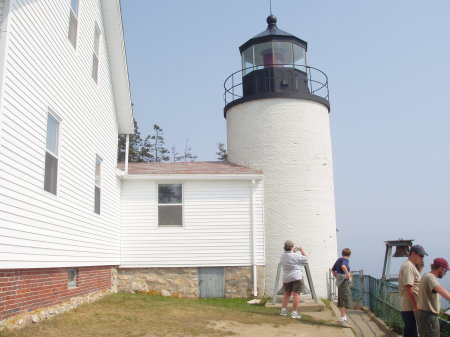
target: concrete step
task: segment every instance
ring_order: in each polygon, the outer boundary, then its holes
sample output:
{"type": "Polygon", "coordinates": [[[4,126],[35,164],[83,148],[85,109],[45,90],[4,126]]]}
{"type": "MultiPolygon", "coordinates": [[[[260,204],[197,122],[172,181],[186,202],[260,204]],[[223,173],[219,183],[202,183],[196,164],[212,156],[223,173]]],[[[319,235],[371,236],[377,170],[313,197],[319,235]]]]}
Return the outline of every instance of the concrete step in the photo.
{"type": "MultiPolygon", "coordinates": [[[[323,311],[325,310],[325,306],[323,302],[319,299],[318,298],[318,303],[315,303],[313,299],[309,298],[301,298],[299,306],[298,311],[303,312],[312,312],[323,311]]],[[[272,301],[266,303],[266,307],[275,308],[281,308],[281,306],[282,298],[277,299],[277,300],[276,304],[272,304],[272,301]]],[[[288,305],[289,311],[291,307],[292,309],[292,300],[291,300],[288,305]]]]}

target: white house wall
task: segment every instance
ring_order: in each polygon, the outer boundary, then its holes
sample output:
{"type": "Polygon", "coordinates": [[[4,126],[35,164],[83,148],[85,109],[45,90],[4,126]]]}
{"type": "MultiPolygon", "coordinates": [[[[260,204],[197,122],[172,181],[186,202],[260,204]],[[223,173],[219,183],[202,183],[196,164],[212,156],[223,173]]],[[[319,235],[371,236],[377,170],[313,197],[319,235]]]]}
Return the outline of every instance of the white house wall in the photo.
{"type": "Polygon", "coordinates": [[[98,84],[91,78],[95,23],[103,30],[100,0],[80,0],[77,45],[75,50],[68,38],[70,1],[11,0],[8,21],[8,42],[5,57],[4,80],[2,88],[0,138],[0,268],[31,268],[119,264],[120,223],[120,184],[116,177],[117,125],[103,33],[101,37],[98,84]],[[51,110],[62,120],[60,134],[58,187],[56,196],[44,190],[44,174],[47,114],[51,110]],[[96,154],[102,158],[102,192],[101,215],[94,214],[94,187],[96,154]]]}
{"type": "MultiPolygon", "coordinates": [[[[247,266],[253,264],[251,209],[252,197],[251,181],[183,181],[183,198],[184,228],[157,228],[157,182],[148,180],[125,180],[122,186],[122,232],[121,267],[177,267],[200,266],[247,266]]],[[[264,265],[264,240],[262,195],[262,182],[257,181],[254,190],[254,222],[256,229],[257,264],[264,265]]]]}
{"type": "Polygon", "coordinates": [[[0,0],[0,38],[1,36],[1,29],[3,20],[4,10],[4,0],[0,0]]]}

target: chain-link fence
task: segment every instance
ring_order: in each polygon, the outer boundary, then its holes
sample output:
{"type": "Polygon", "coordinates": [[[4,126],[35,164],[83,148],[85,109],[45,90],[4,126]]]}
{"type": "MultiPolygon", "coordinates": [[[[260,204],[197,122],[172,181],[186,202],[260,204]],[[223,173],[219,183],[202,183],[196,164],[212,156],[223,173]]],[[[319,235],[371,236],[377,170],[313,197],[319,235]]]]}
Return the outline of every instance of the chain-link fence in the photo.
{"type": "MultiPolygon", "coordinates": [[[[402,334],[403,324],[401,313],[401,298],[397,284],[384,280],[375,278],[368,275],[364,275],[363,271],[353,271],[353,282],[351,288],[352,298],[353,302],[369,308],[374,314],[380,318],[390,327],[399,334],[402,334]]],[[[442,316],[440,319],[441,337],[450,337],[450,321],[445,320],[442,316]]],[[[335,284],[331,280],[331,273],[330,271],[329,284],[329,294],[336,294],[335,284]]],[[[335,299],[331,297],[329,299],[335,299]]]]}
{"type": "Polygon", "coordinates": [[[386,322],[386,325],[390,327],[396,332],[401,333],[403,328],[403,322],[401,312],[401,297],[398,290],[398,286],[385,280],[377,279],[366,275],[365,280],[368,284],[369,298],[369,302],[364,304],[379,317],[386,322]]]}

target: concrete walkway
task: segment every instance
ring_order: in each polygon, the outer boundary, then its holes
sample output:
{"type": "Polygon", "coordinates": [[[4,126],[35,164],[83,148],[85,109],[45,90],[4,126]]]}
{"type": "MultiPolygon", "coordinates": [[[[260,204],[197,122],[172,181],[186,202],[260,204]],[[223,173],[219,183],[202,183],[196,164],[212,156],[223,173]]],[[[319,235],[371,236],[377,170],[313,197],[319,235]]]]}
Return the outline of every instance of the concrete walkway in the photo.
{"type": "MultiPolygon", "coordinates": [[[[401,337],[401,336],[393,332],[387,327],[383,321],[378,318],[366,308],[362,308],[362,310],[357,309],[349,310],[347,312],[349,322],[352,328],[341,329],[346,337],[372,337],[401,337]]],[[[328,317],[324,311],[328,311],[320,299],[317,304],[308,296],[302,295],[300,304],[299,311],[303,313],[307,313],[312,316],[319,319],[333,320],[334,318],[338,323],[340,320],[340,312],[335,303],[330,302],[333,314],[328,317]]],[[[280,297],[275,305],[271,303],[267,303],[266,306],[280,308],[281,306],[281,295],[280,297]]],[[[288,306],[291,307],[291,301],[288,306]]]]}
{"type": "MultiPolygon", "coordinates": [[[[382,337],[386,336],[391,337],[401,337],[401,336],[389,330],[389,328],[381,320],[376,317],[366,309],[362,310],[353,309],[347,311],[347,315],[352,329],[346,329],[353,332],[347,336],[354,336],[354,332],[360,337],[382,337]]],[[[339,310],[334,303],[331,303],[332,308],[338,320],[340,318],[340,314],[339,310]]]]}

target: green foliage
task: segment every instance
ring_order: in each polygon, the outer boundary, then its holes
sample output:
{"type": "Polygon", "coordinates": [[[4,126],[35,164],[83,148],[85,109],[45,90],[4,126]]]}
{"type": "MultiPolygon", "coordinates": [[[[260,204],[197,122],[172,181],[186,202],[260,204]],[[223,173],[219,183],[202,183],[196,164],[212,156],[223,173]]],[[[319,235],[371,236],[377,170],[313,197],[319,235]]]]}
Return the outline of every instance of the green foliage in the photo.
{"type": "Polygon", "coordinates": [[[265,304],[271,299],[268,297],[264,297],[260,299],[262,300],[257,304],[255,305],[263,306],[267,305],[265,304]]]}
{"type": "Polygon", "coordinates": [[[188,147],[189,138],[188,137],[185,144],[185,148],[183,154],[180,156],[180,160],[186,162],[188,161],[193,162],[197,159],[197,156],[196,156],[191,153],[192,149],[189,145],[188,147]]]}
{"type": "Polygon", "coordinates": [[[388,320],[387,322],[386,320],[386,325],[394,331],[400,334],[402,333],[403,328],[402,323],[401,325],[398,321],[392,320],[388,320]]]}
{"type": "MultiPolygon", "coordinates": [[[[134,134],[129,136],[129,156],[128,158],[129,162],[140,162],[145,161],[142,155],[142,140],[137,122],[134,120],[134,134]]],[[[126,135],[119,135],[118,142],[118,162],[125,162],[126,140],[126,135]]]]}
{"type": "Polygon", "coordinates": [[[217,159],[221,161],[227,161],[227,151],[224,143],[219,142],[218,145],[218,151],[216,152],[217,156],[217,159]]]}
{"type": "Polygon", "coordinates": [[[149,161],[160,162],[165,162],[170,160],[169,154],[169,150],[165,147],[165,143],[163,133],[163,129],[158,126],[159,125],[154,124],[153,126],[154,134],[147,136],[144,142],[144,149],[148,150],[149,153],[153,156],[153,160],[149,161]]]}
{"type": "MultiPolygon", "coordinates": [[[[144,140],[141,136],[137,122],[134,120],[134,133],[129,136],[129,153],[128,162],[166,162],[170,160],[170,155],[171,153],[174,161],[189,161],[194,162],[198,157],[192,154],[192,148],[188,145],[189,137],[186,141],[184,151],[182,154],[178,153],[174,146],[170,152],[165,146],[164,134],[162,128],[155,124],[153,126],[153,134],[149,134],[144,140]]],[[[126,142],[126,135],[119,135],[118,140],[118,162],[125,162],[126,142]]]]}
{"type": "Polygon", "coordinates": [[[330,301],[328,299],[322,298],[321,299],[322,301],[328,310],[332,310],[330,301]]]}

